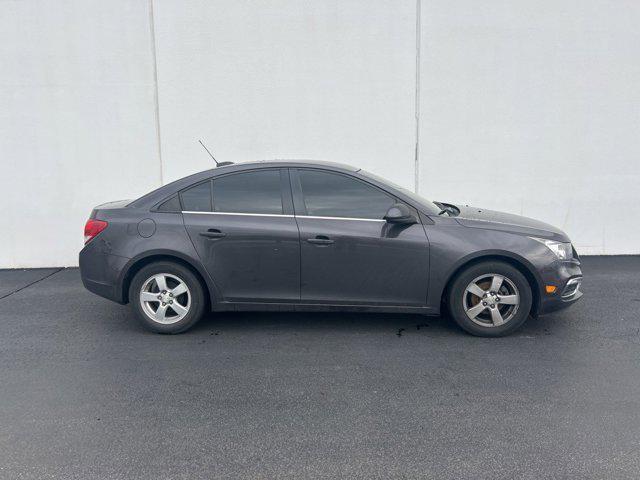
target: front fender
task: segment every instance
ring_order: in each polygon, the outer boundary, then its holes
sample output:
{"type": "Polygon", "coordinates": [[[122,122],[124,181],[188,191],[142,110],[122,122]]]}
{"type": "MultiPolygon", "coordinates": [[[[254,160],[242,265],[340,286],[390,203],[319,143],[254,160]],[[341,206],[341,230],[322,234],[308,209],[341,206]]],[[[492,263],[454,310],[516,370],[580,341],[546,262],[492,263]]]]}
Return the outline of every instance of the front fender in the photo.
{"type": "Polygon", "coordinates": [[[537,310],[543,281],[540,272],[541,266],[549,259],[541,257],[538,251],[536,242],[525,236],[489,230],[472,229],[464,226],[441,222],[428,229],[430,244],[431,266],[427,305],[430,309],[439,312],[443,294],[450,283],[457,273],[470,264],[483,260],[501,260],[510,263],[521,270],[532,285],[534,297],[534,310],[537,310]]]}

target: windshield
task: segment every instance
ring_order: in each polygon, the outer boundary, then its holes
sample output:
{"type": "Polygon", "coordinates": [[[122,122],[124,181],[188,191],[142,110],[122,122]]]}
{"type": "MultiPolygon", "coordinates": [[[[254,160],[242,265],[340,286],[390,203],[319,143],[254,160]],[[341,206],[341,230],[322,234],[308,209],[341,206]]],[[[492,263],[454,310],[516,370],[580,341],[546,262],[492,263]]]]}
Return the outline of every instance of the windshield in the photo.
{"type": "Polygon", "coordinates": [[[435,203],[415,193],[386,179],[366,171],[360,169],[359,173],[366,177],[391,187],[398,191],[410,199],[414,203],[416,207],[422,207],[424,213],[436,215],[440,213],[442,209],[438,207],[435,203]]]}

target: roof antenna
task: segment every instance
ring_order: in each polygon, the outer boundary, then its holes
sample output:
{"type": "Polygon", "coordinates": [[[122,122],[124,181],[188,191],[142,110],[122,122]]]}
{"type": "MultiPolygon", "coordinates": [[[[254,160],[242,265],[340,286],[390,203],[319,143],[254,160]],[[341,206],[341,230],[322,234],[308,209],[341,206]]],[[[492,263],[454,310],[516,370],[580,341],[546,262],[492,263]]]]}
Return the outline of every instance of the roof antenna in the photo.
{"type": "Polygon", "coordinates": [[[216,167],[228,165],[232,165],[234,163],[229,161],[223,162],[218,162],[213,155],[205,145],[200,138],[199,140],[198,140],[201,145],[213,160],[215,162],[216,166],[216,167]]]}

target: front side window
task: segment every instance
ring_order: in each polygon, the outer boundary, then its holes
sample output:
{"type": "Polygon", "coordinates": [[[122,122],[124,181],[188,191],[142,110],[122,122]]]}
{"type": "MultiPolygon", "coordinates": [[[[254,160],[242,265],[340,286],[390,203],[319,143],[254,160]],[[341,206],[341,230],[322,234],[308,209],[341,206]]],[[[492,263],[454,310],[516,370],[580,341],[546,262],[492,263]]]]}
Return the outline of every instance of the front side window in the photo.
{"type": "Polygon", "coordinates": [[[360,169],[359,174],[392,187],[411,199],[414,203],[422,207],[425,213],[436,215],[440,213],[442,209],[430,200],[429,200],[422,196],[405,188],[393,183],[386,179],[360,169]]]}
{"type": "Polygon", "coordinates": [[[183,211],[191,211],[198,212],[202,211],[211,212],[211,184],[209,180],[184,190],[180,193],[183,209],[183,211]]]}
{"type": "Polygon", "coordinates": [[[233,174],[214,179],[213,186],[213,207],[215,212],[267,214],[283,214],[283,207],[280,174],[280,170],[260,170],[251,172],[233,174]]]}
{"type": "Polygon", "coordinates": [[[366,183],[344,175],[314,170],[299,170],[299,174],[303,197],[308,216],[316,216],[373,219],[382,219],[391,205],[395,204],[395,199],[381,190],[366,183]]]}

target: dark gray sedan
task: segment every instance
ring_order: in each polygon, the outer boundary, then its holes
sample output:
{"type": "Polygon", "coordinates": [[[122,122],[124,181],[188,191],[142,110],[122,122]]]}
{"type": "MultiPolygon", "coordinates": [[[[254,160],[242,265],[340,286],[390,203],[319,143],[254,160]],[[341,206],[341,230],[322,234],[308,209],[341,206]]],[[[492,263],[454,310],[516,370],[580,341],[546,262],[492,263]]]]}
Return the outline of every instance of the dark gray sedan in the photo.
{"type": "Polygon", "coordinates": [[[528,318],[569,306],[582,296],[580,260],[565,233],[545,223],[512,214],[431,201],[357,168],[326,162],[266,161],[222,166],[175,181],[133,201],[112,202],[94,208],[85,227],[85,246],[80,253],[80,266],[83,283],[88,290],[119,303],[130,303],[137,317],[151,330],[162,333],[181,333],[196,323],[209,310],[344,310],[418,313],[437,316],[446,308],[461,328],[477,336],[502,336],[515,330],[528,318]]]}

